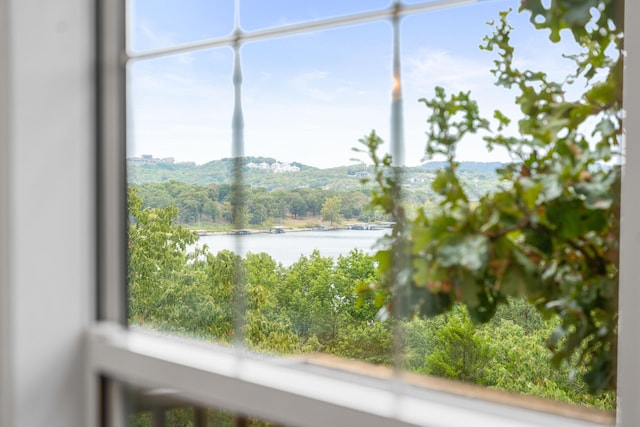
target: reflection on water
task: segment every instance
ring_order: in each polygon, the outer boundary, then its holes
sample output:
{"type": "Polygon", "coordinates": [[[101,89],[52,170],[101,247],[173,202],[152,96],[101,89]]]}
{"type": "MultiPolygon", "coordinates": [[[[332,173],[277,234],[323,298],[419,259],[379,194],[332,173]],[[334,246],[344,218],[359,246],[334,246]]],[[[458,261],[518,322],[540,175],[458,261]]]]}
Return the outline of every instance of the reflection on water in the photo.
{"type": "Polygon", "coordinates": [[[290,265],[299,259],[301,255],[309,255],[317,248],[322,256],[328,256],[336,258],[340,255],[346,255],[354,248],[360,249],[366,253],[372,254],[376,251],[375,244],[378,239],[391,230],[384,230],[347,230],[286,232],[281,234],[273,234],[263,233],[237,236],[224,234],[201,236],[199,241],[200,245],[206,244],[212,253],[216,253],[221,250],[226,249],[238,252],[243,256],[248,252],[256,253],[265,252],[272,256],[277,261],[286,266],[290,265]],[[236,249],[240,243],[240,251],[236,249]]]}

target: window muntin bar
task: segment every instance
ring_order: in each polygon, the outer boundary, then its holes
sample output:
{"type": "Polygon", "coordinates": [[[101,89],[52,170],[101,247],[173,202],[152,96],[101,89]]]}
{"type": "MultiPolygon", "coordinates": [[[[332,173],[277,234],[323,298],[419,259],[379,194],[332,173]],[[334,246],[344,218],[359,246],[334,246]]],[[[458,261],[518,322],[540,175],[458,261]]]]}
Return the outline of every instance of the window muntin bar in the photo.
{"type": "Polygon", "coordinates": [[[399,8],[394,7],[379,11],[369,12],[314,21],[307,23],[282,26],[270,29],[232,34],[225,37],[183,44],[175,47],[151,50],[139,53],[127,52],[127,59],[135,60],[214,47],[232,45],[236,40],[245,41],[251,41],[309,32],[336,27],[352,25],[389,18],[396,14],[401,15],[406,15],[471,4],[483,0],[441,0],[411,5],[405,5],[399,8]]]}
{"type": "Polygon", "coordinates": [[[288,24],[302,24],[321,19],[327,19],[384,9],[390,5],[391,0],[366,0],[342,2],[317,2],[313,0],[305,0],[289,2],[278,0],[261,1],[257,0],[243,0],[240,5],[242,15],[241,26],[244,30],[251,31],[282,26],[288,24]],[[286,10],[282,8],[283,3],[287,5],[286,10]]]}

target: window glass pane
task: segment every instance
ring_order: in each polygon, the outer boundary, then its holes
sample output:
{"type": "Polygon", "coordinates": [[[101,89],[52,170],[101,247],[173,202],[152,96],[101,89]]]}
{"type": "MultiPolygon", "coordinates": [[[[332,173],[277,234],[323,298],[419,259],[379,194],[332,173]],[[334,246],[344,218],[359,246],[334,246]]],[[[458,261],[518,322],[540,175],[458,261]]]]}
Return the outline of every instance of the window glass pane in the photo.
{"type": "Polygon", "coordinates": [[[129,322],[134,325],[204,337],[212,326],[201,317],[216,318],[209,303],[208,295],[202,288],[206,282],[207,272],[199,266],[206,261],[199,258],[196,249],[197,234],[189,229],[197,221],[209,220],[218,214],[218,197],[206,184],[224,180],[227,176],[205,172],[205,177],[196,177],[193,171],[201,164],[216,158],[230,157],[230,111],[227,106],[232,103],[231,71],[232,55],[231,49],[223,48],[136,62],[129,67],[128,167],[129,205],[129,322]]]}
{"type": "MultiPolygon", "coordinates": [[[[192,162],[199,164],[231,155],[231,131],[230,127],[231,111],[229,107],[233,101],[232,88],[229,83],[231,77],[232,52],[228,47],[135,62],[129,67],[129,118],[127,156],[134,160],[130,179],[131,183],[139,183],[142,178],[136,171],[144,169],[142,165],[157,165],[155,160],[166,159],[162,164],[169,171],[176,171],[189,165],[171,163],[192,162]],[[142,160],[142,155],[152,154],[155,159],[142,160]]],[[[147,177],[147,181],[162,179],[159,175],[147,177]]]]}
{"type": "MultiPolygon", "coordinates": [[[[390,25],[384,21],[371,24],[313,33],[296,37],[251,43],[243,47],[244,81],[244,97],[246,154],[264,156],[288,162],[297,162],[316,168],[326,168],[350,165],[355,154],[352,149],[363,135],[375,127],[386,137],[388,130],[391,81],[390,76],[390,25]]],[[[307,182],[298,174],[289,174],[288,179],[298,179],[298,184],[316,187],[328,185],[320,182],[307,182]]],[[[359,187],[359,180],[352,180],[341,184],[359,187]]]]}
{"type": "Polygon", "coordinates": [[[390,5],[390,0],[359,0],[337,1],[291,0],[271,0],[267,1],[255,0],[241,0],[240,8],[241,25],[243,29],[250,30],[268,28],[301,23],[320,19],[376,10],[384,8],[390,5]]]}
{"type": "MultiPolygon", "coordinates": [[[[545,320],[533,304],[536,300],[527,301],[524,291],[511,291],[504,285],[504,292],[496,292],[501,297],[511,294],[507,304],[500,304],[495,314],[487,324],[475,324],[467,309],[461,305],[446,313],[434,317],[420,316],[402,321],[404,366],[408,370],[490,387],[609,410],[615,410],[615,393],[610,391],[597,396],[590,394],[586,382],[579,378],[587,372],[576,363],[577,357],[560,369],[551,368],[548,338],[556,331],[562,330],[560,318],[554,315],[545,320]]],[[[424,160],[430,111],[419,98],[435,99],[435,86],[442,86],[447,96],[469,91],[471,98],[477,101],[480,115],[490,120],[497,108],[513,120],[503,132],[509,136],[519,137],[518,121],[524,117],[522,108],[513,101],[521,94],[516,85],[509,89],[495,84],[497,78],[491,72],[498,54],[477,48],[495,29],[486,22],[498,19],[498,11],[513,6],[511,2],[493,2],[405,17],[401,28],[406,151],[408,159],[423,159],[412,166],[423,165],[403,176],[403,194],[408,215],[413,220],[419,207],[425,210],[427,217],[435,217],[445,197],[454,197],[442,187],[440,196],[432,184],[446,164],[444,155],[435,156],[431,161],[424,160]]],[[[512,12],[508,21],[513,27],[511,42],[514,47],[514,66],[521,70],[544,70],[548,79],[561,82],[575,71],[575,63],[565,56],[579,53],[571,41],[554,44],[549,41],[547,31],[535,31],[530,24],[528,14],[512,12]]],[[[474,209],[484,195],[510,186],[509,181],[500,181],[497,172],[506,162],[523,162],[500,147],[491,151],[483,139],[487,132],[466,135],[457,147],[455,158],[459,163],[456,174],[469,202],[458,204],[474,209]]],[[[441,281],[433,280],[432,269],[439,268],[434,263],[426,267],[414,258],[414,276],[429,281],[431,287],[456,286],[458,298],[468,291],[453,267],[441,281]]],[[[592,84],[582,80],[566,90],[566,99],[579,98],[582,91],[592,84]]],[[[421,309],[434,313],[443,301],[428,293],[421,309]]],[[[449,255],[457,257],[459,247],[442,248],[442,264],[460,262],[445,258],[449,255]]],[[[426,221],[413,224],[418,228],[424,226],[423,234],[436,233],[434,223],[428,226],[426,221]]],[[[445,204],[449,217],[466,215],[449,204],[445,204]]],[[[442,232],[438,239],[457,239],[457,234],[442,232]]],[[[593,124],[587,124],[582,130],[589,136],[593,130],[593,124]]],[[[547,147],[539,146],[540,159],[544,158],[547,147]]],[[[546,157],[546,161],[559,167],[560,161],[546,157]]],[[[451,231],[458,226],[453,218],[448,226],[451,231]]],[[[470,304],[481,304],[470,297],[465,300],[470,304]]],[[[490,127],[495,131],[498,123],[493,119],[490,127]]],[[[525,240],[515,239],[517,244],[525,246],[525,240]]],[[[417,257],[426,258],[426,250],[417,257]]],[[[524,286],[528,279],[522,278],[520,283],[524,286]]],[[[411,236],[420,239],[419,231],[411,236]]],[[[560,214],[554,213],[551,222],[560,214]]],[[[535,88],[538,83],[527,83],[535,88]]],[[[487,257],[500,258],[490,253],[487,257]]]]}
{"type": "Polygon", "coordinates": [[[227,0],[185,0],[164,0],[159,2],[152,0],[128,0],[128,50],[133,51],[141,51],[171,47],[183,43],[197,41],[230,34],[233,28],[233,1],[227,0]]]}
{"type": "Polygon", "coordinates": [[[234,216],[233,165],[228,156],[231,145],[231,51],[222,49],[136,62],[130,68],[129,184],[131,188],[130,279],[130,320],[132,324],[229,343],[240,339],[253,350],[290,354],[320,351],[378,362],[391,360],[390,322],[373,323],[377,309],[370,300],[358,305],[356,288],[377,282],[372,245],[388,230],[380,213],[366,210],[370,192],[360,181],[370,173],[368,166],[352,161],[358,140],[375,127],[383,135],[388,134],[390,82],[390,24],[379,22],[296,37],[250,43],[242,47],[245,158],[242,163],[246,202],[242,227],[234,216]],[[373,335],[382,340],[366,351],[358,354],[354,340],[373,335]],[[247,310],[240,325],[233,322],[239,307],[247,310]],[[199,230],[200,237],[190,235],[187,230],[199,230]],[[242,287],[245,299],[236,299],[242,287]]]}
{"type": "MultiPolygon", "coordinates": [[[[436,86],[443,87],[448,94],[467,91],[477,100],[483,115],[490,117],[496,108],[518,111],[513,101],[515,93],[497,88],[494,84],[495,79],[490,71],[495,57],[489,53],[478,48],[484,36],[490,34],[489,21],[496,19],[498,11],[508,7],[508,2],[492,2],[491,5],[476,5],[435,11],[406,17],[402,20],[401,31],[406,151],[411,166],[417,166],[425,160],[427,107],[419,99],[430,98],[434,96],[436,86]],[[458,31],[462,26],[466,31],[458,31]]],[[[479,135],[471,135],[456,153],[459,161],[505,162],[510,160],[504,151],[498,150],[490,153],[479,135]]],[[[543,34],[538,34],[537,41],[546,45],[543,34]]],[[[521,16],[520,23],[526,18],[521,16]]]]}
{"type": "MultiPolygon", "coordinates": [[[[290,36],[246,41],[233,46],[134,62],[129,67],[128,165],[130,194],[129,303],[131,324],[278,354],[324,354],[402,368],[415,372],[611,410],[616,406],[613,392],[593,397],[578,377],[586,372],[570,364],[552,371],[546,338],[564,333],[551,347],[564,345],[576,329],[550,314],[567,299],[561,292],[550,302],[526,287],[539,256],[532,250],[553,253],[555,243],[530,242],[542,227],[551,242],[556,233],[582,238],[586,226],[601,232],[615,219],[604,205],[611,200],[611,164],[603,165],[603,148],[587,163],[580,156],[597,142],[591,138],[566,142],[566,128],[528,136],[524,149],[509,154],[499,146],[490,151],[483,140],[488,130],[464,135],[449,165],[444,142],[434,158],[424,156],[431,115],[422,98],[433,99],[438,85],[448,97],[463,91],[458,106],[464,104],[467,90],[491,129],[499,127],[493,111],[499,109],[512,120],[503,124],[505,137],[518,138],[549,118],[530,109],[578,96],[588,84],[584,80],[535,104],[526,102],[547,78],[561,81],[576,68],[565,56],[578,53],[566,43],[550,44],[546,32],[533,30],[527,15],[511,13],[514,67],[546,71],[547,75],[519,87],[529,93],[515,105],[517,84],[510,89],[496,86],[493,71],[497,54],[477,48],[493,29],[486,24],[512,3],[503,1],[409,15],[399,20],[401,79],[395,82],[401,90],[404,119],[391,120],[395,36],[391,19],[290,36]],[[382,184],[395,180],[397,188],[372,193],[376,176],[372,157],[351,151],[365,135],[382,138],[378,156],[388,152],[393,128],[404,134],[405,166],[401,169],[382,168],[387,161],[377,159],[382,184]],[[487,299],[500,307],[481,306],[478,298],[464,297],[476,284],[460,279],[460,268],[486,272],[486,281],[492,280],[487,299]],[[472,216],[511,201],[509,193],[487,204],[483,196],[516,189],[518,202],[496,216],[472,216]],[[403,225],[408,240],[384,238],[396,222],[403,225]],[[556,202],[566,189],[575,209],[571,217],[556,202]],[[375,241],[395,247],[373,258],[375,241]],[[512,224],[493,235],[491,229],[500,221],[512,224]],[[554,162],[571,151],[575,154],[566,164],[554,162]],[[501,251],[512,251],[503,259],[486,260],[501,251]],[[540,228],[522,232],[534,220],[540,228]],[[545,161],[562,173],[544,170],[545,161]],[[461,299],[471,310],[450,303],[461,299]],[[508,177],[528,178],[511,185],[508,177]],[[565,150],[556,153],[555,137],[565,150]],[[402,304],[420,309],[416,316],[402,304]],[[425,248],[442,245],[433,255],[425,248]],[[461,232],[478,227],[469,238],[461,232]],[[521,121],[525,110],[534,120],[521,121]],[[493,248],[494,241],[504,241],[504,247],[493,248]],[[521,211],[534,216],[518,220],[521,211]],[[529,177],[534,167],[542,175],[529,177]],[[549,312],[544,320],[537,309],[549,312]]],[[[269,9],[241,1],[241,22],[248,30],[369,9],[354,3],[272,3],[269,9]]],[[[549,274],[567,270],[554,281],[560,287],[591,280],[586,259],[615,246],[615,224],[610,235],[567,244],[557,255],[575,254],[564,265],[542,264],[549,274]],[[579,280],[572,269],[586,265],[579,280]]],[[[589,329],[599,325],[606,335],[616,309],[595,304],[589,329]]],[[[614,271],[594,285],[594,300],[605,299],[614,271]]],[[[466,124],[447,123],[437,137],[455,140],[466,124]]],[[[615,132],[615,123],[602,119],[598,133],[615,132]]],[[[196,20],[184,37],[210,25],[196,20]]],[[[591,136],[596,122],[585,122],[579,131],[591,136]]],[[[447,109],[441,116],[456,121],[463,114],[447,109]]]]}
{"type": "MultiPolygon", "coordinates": [[[[367,172],[367,166],[350,161],[359,139],[374,127],[382,124],[381,132],[388,132],[390,77],[389,25],[385,21],[371,24],[249,44],[243,47],[246,155],[261,157],[250,157],[244,181],[250,184],[248,202],[248,228],[285,232],[262,236],[242,236],[243,250],[254,252],[266,251],[271,260],[282,265],[277,276],[264,268],[269,266],[252,255],[247,258],[250,268],[247,279],[248,290],[247,339],[254,348],[272,352],[322,352],[342,355],[340,349],[354,347],[346,340],[365,335],[375,311],[368,307],[355,308],[356,287],[376,279],[371,247],[384,231],[345,229],[351,226],[374,222],[366,216],[365,207],[369,197],[357,174],[367,172]],[[261,303],[255,296],[269,299],[261,303]]],[[[382,360],[389,351],[388,340],[380,344],[374,357],[382,360]]]]}

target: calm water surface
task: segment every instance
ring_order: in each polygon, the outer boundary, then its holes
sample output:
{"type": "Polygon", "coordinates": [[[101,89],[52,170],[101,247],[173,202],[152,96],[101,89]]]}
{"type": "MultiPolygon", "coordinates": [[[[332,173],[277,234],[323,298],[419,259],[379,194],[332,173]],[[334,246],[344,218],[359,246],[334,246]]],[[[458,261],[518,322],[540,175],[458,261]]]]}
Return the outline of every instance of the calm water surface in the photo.
{"type": "Polygon", "coordinates": [[[256,253],[265,252],[272,256],[275,260],[287,266],[292,264],[299,259],[301,255],[309,256],[316,248],[321,255],[336,258],[340,255],[346,255],[355,248],[359,249],[368,254],[372,254],[378,249],[374,247],[377,240],[391,230],[387,229],[384,230],[343,230],[321,231],[304,231],[288,232],[280,234],[254,234],[238,236],[228,235],[220,235],[200,236],[199,245],[207,244],[211,253],[216,253],[221,250],[226,249],[239,253],[244,256],[247,252],[256,253]],[[239,251],[238,244],[241,244],[239,251]]]}

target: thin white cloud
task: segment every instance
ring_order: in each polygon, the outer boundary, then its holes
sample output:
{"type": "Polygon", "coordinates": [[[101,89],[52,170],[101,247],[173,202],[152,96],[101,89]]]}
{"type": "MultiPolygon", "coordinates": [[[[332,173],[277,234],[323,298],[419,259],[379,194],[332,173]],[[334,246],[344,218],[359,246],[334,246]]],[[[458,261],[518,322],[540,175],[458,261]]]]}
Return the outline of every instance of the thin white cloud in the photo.
{"type": "Polygon", "coordinates": [[[164,47],[171,45],[176,44],[177,40],[177,34],[170,32],[157,30],[149,20],[140,20],[135,28],[138,30],[133,33],[138,37],[134,41],[134,46],[140,47],[144,49],[150,49],[164,47]]]}
{"type": "Polygon", "coordinates": [[[266,81],[272,78],[273,73],[262,71],[260,71],[259,74],[260,81],[266,81]]]}
{"type": "MultiPolygon", "coordinates": [[[[488,55],[486,60],[482,58],[471,58],[462,52],[450,52],[440,49],[421,49],[405,58],[403,82],[405,137],[405,159],[408,165],[415,165],[422,162],[425,152],[427,124],[426,119],[429,112],[424,104],[417,102],[419,98],[433,98],[435,86],[442,86],[448,94],[471,91],[471,98],[477,100],[482,115],[490,119],[494,109],[505,109],[513,108],[513,95],[507,91],[494,87],[494,78],[490,72],[492,58],[488,55]]],[[[494,161],[504,161],[508,160],[504,153],[489,152],[480,137],[472,137],[460,143],[457,156],[459,160],[494,161]]]]}
{"type": "Polygon", "coordinates": [[[194,161],[201,163],[217,158],[230,156],[231,110],[229,106],[232,101],[232,89],[227,81],[219,83],[205,76],[196,76],[188,70],[188,66],[181,72],[175,69],[152,67],[133,70],[131,81],[131,106],[128,155],[153,154],[160,157],[174,157],[179,161],[194,161]]]}
{"type": "Polygon", "coordinates": [[[444,86],[454,91],[467,90],[472,90],[477,87],[484,85],[490,76],[487,62],[468,58],[437,49],[425,49],[409,56],[406,60],[405,83],[417,90],[430,91],[437,85],[444,86]]]}
{"type": "Polygon", "coordinates": [[[291,80],[290,85],[294,93],[300,100],[307,99],[324,103],[349,102],[346,98],[350,96],[362,96],[367,94],[366,90],[354,93],[354,85],[353,81],[332,79],[330,73],[326,71],[316,70],[301,73],[291,80]]]}
{"type": "MultiPolygon", "coordinates": [[[[404,86],[405,104],[405,137],[407,144],[407,152],[415,153],[406,158],[417,158],[423,152],[426,141],[425,133],[427,129],[426,118],[428,111],[424,105],[415,101],[420,97],[433,98],[435,86],[443,86],[448,94],[461,91],[471,91],[471,98],[477,100],[481,115],[490,120],[494,110],[498,109],[513,119],[512,123],[506,131],[510,134],[517,134],[517,121],[521,116],[520,108],[515,104],[516,91],[495,86],[495,77],[490,72],[496,55],[489,52],[483,55],[486,59],[480,57],[468,58],[461,52],[449,52],[442,50],[421,50],[410,56],[405,61],[404,86]]],[[[540,38],[540,34],[534,34],[529,39],[518,41],[514,59],[514,66],[520,69],[542,70],[548,74],[549,78],[561,81],[574,70],[573,62],[562,58],[562,54],[572,53],[570,43],[552,44],[540,38]]],[[[472,136],[458,146],[458,160],[494,161],[509,161],[506,152],[489,152],[480,136],[472,136]]],[[[575,93],[576,88],[570,90],[569,94],[575,93]]]]}
{"type": "Polygon", "coordinates": [[[329,72],[318,70],[312,70],[301,73],[291,81],[292,88],[299,94],[321,102],[331,102],[334,98],[333,94],[330,91],[323,88],[323,84],[327,79],[329,72]]]}

